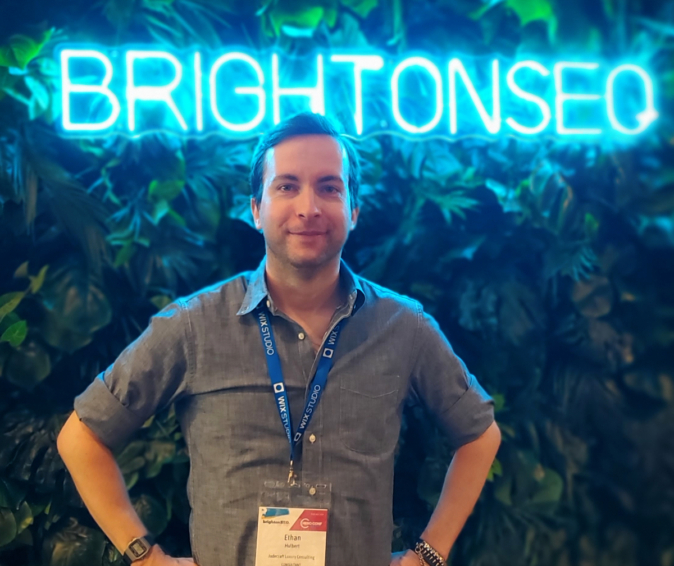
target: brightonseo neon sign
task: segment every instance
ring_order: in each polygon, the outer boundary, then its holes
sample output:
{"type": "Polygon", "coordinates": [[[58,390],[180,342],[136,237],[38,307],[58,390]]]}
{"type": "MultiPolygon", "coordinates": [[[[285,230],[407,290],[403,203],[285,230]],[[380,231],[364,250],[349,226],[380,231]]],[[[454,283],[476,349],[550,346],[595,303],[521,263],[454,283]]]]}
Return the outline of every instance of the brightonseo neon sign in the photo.
{"type": "Polygon", "coordinates": [[[356,137],[391,131],[413,137],[438,136],[455,139],[468,135],[491,137],[514,135],[525,138],[552,136],[559,139],[596,141],[607,136],[627,141],[645,132],[658,118],[653,80],[644,67],[628,62],[612,66],[593,61],[557,61],[552,63],[526,59],[510,61],[494,57],[449,57],[443,60],[422,54],[394,58],[378,54],[316,52],[300,58],[272,52],[254,54],[240,49],[215,53],[196,50],[176,52],[145,47],[108,48],[64,45],[57,52],[61,70],[62,133],[74,136],[121,134],[135,136],[160,131],[195,137],[218,132],[229,137],[252,137],[297,111],[306,110],[339,117],[356,137]]]}

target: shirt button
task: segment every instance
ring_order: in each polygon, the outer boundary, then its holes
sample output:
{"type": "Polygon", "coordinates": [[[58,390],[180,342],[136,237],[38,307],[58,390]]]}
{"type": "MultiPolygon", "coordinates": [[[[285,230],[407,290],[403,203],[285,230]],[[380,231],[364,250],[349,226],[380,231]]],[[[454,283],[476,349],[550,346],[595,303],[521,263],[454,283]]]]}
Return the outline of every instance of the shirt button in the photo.
{"type": "Polygon", "coordinates": [[[314,495],[316,494],[316,488],[312,486],[309,490],[309,494],[313,496],[314,495]]]}
{"type": "Polygon", "coordinates": [[[300,340],[304,340],[305,338],[305,334],[302,332],[301,331],[298,335],[298,337],[300,340]]]}
{"type": "Polygon", "coordinates": [[[309,437],[309,442],[313,444],[316,440],[316,436],[313,434],[312,433],[309,437]]]}
{"type": "Polygon", "coordinates": [[[268,300],[267,299],[266,304],[267,308],[270,308],[271,304],[272,303],[268,300]]]}

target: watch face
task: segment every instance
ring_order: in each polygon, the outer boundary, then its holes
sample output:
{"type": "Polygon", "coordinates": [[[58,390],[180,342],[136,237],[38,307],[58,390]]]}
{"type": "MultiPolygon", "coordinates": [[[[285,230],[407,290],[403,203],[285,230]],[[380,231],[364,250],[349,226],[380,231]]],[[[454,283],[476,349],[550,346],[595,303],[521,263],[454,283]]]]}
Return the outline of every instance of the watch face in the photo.
{"type": "Polygon", "coordinates": [[[144,542],[140,540],[135,540],[129,545],[128,549],[136,558],[142,556],[145,551],[149,548],[144,544],[144,542]]]}

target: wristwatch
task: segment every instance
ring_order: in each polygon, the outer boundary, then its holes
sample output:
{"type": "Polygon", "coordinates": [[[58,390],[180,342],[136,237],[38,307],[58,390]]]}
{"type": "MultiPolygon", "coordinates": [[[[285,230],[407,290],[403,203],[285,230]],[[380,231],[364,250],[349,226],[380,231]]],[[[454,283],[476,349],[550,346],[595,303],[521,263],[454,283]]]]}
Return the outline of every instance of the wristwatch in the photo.
{"type": "Polygon", "coordinates": [[[130,565],[134,562],[139,560],[145,557],[155,543],[155,539],[152,535],[148,534],[147,535],[133,539],[128,546],[122,556],[122,558],[125,564],[130,565]]]}

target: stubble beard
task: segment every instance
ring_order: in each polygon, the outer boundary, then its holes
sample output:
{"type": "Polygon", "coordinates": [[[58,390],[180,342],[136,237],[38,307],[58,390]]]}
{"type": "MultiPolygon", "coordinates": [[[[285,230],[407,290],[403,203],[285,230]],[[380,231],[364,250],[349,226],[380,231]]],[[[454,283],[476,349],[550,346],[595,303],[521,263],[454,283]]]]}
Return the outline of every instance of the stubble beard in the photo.
{"type": "Polygon", "coordinates": [[[295,253],[292,248],[301,246],[294,246],[289,243],[289,239],[296,237],[291,235],[286,235],[285,240],[280,243],[267,243],[267,247],[269,251],[281,264],[286,265],[298,270],[313,272],[318,271],[324,266],[330,263],[336,257],[340,255],[344,245],[339,246],[337,242],[329,240],[319,253],[313,253],[307,254],[299,253],[295,253]]]}

